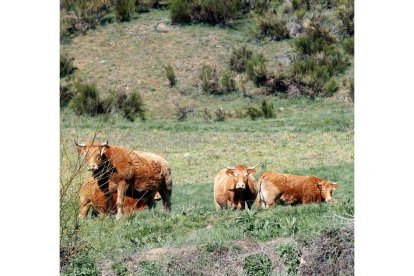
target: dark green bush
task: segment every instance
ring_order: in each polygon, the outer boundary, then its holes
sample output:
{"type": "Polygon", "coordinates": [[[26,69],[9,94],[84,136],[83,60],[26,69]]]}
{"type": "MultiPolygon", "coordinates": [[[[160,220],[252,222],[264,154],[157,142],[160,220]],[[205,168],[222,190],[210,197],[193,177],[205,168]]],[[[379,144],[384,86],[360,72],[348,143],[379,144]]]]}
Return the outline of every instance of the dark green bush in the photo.
{"type": "Polygon", "coordinates": [[[170,16],[173,23],[186,23],[191,22],[190,9],[190,1],[192,0],[171,0],[170,5],[170,16]]]}
{"type": "Polygon", "coordinates": [[[292,65],[293,78],[297,86],[300,87],[301,92],[312,97],[317,96],[329,96],[337,90],[338,86],[332,78],[339,73],[343,73],[350,64],[347,56],[342,50],[336,38],[326,24],[326,18],[316,15],[311,18],[304,35],[294,39],[293,46],[296,53],[295,60],[292,65]]]}
{"type": "Polygon", "coordinates": [[[262,102],[261,107],[262,113],[265,118],[274,118],[275,116],[275,112],[274,107],[272,103],[268,103],[265,98],[262,102]]]}
{"type": "Polygon", "coordinates": [[[73,110],[77,115],[81,115],[86,114],[94,116],[103,112],[101,104],[99,97],[99,92],[97,89],[95,84],[88,84],[80,83],[75,86],[76,94],[72,100],[70,105],[73,110]]]}
{"type": "Polygon", "coordinates": [[[268,74],[266,66],[266,60],[263,54],[256,54],[251,57],[251,58],[247,63],[247,68],[246,72],[249,77],[257,86],[264,85],[268,79],[268,74]]]}
{"type": "Polygon", "coordinates": [[[256,119],[263,116],[263,114],[260,109],[254,106],[249,106],[248,108],[247,106],[247,110],[246,114],[253,120],[257,120],[256,119]]]}
{"type": "Polygon", "coordinates": [[[253,54],[253,51],[245,46],[247,45],[243,45],[239,48],[233,48],[232,50],[232,54],[230,60],[230,68],[235,71],[238,72],[243,72],[246,70],[248,59],[249,61],[253,54]]]}
{"type": "Polygon", "coordinates": [[[68,54],[62,53],[60,55],[60,76],[61,78],[69,75],[73,73],[75,70],[76,69],[73,64],[74,58],[69,56],[68,54]]]}
{"type": "Polygon", "coordinates": [[[72,83],[62,83],[61,81],[60,88],[60,106],[61,108],[67,106],[72,98],[73,98],[74,92],[74,91],[72,83]]]}
{"type": "Polygon", "coordinates": [[[220,87],[222,92],[225,93],[229,93],[235,91],[236,89],[235,81],[230,71],[225,71],[220,79],[220,87]]]}
{"type": "Polygon", "coordinates": [[[117,21],[121,22],[130,21],[132,18],[132,16],[135,11],[135,0],[115,0],[115,7],[116,17],[117,21]]]}
{"type": "Polygon", "coordinates": [[[125,118],[131,121],[134,121],[137,116],[143,121],[145,121],[146,120],[145,111],[142,99],[139,93],[134,91],[128,95],[121,106],[121,109],[125,118]]]}
{"type": "Polygon", "coordinates": [[[168,79],[170,83],[171,88],[172,87],[175,86],[176,82],[176,79],[173,67],[169,64],[168,65],[164,65],[165,70],[166,72],[166,76],[168,79]]]}
{"type": "Polygon", "coordinates": [[[279,256],[280,257],[287,268],[287,271],[289,275],[297,275],[298,268],[300,261],[300,251],[298,247],[296,245],[287,243],[285,244],[281,244],[275,247],[275,251],[279,256]]]}
{"type": "Polygon", "coordinates": [[[345,38],[342,43],[342,44],[345,51],[350,55],[354,55],[354,36],[347,38],[345,38]]]}
{"type": "Polygon", "coordinates": [[[255,18],[257,26],[259,35],[264,37],[268,37],[272,40],[280,40],[284,39],[289,38],[289,31],[287,28],[287,22],[282,18],[273,12],[269,12],[255,18]]]}
{"type": "Polygon", "coordinates": [[[203,22],[211,24],[227,24],[232,19],[234,19],[240,16],[242,12],[242,0],[229,0],[225,1],[211,0],[172,0],[170,4],[170,12],[171,20],[175,23],[187,23],[191,21],[198,22],[203,22]]]}
{"type": "Polygon", "coordinates": [[[342,26],[343,31],[348,35],[351,36],[355,35],[354,34],[354,1],[352,0],[341,0],[341,4],[338,8],[338,10],[337,14],[342,26]]]}
{"type": "Polygon", "coordinates": [[[246,257],[244,261],[243,268],[244,271],[247,276],[269,276],[272,268],[272,265],[271,261],[267,255],[263,253],[259,253],[257,254],[251,255],[246,257]]]}

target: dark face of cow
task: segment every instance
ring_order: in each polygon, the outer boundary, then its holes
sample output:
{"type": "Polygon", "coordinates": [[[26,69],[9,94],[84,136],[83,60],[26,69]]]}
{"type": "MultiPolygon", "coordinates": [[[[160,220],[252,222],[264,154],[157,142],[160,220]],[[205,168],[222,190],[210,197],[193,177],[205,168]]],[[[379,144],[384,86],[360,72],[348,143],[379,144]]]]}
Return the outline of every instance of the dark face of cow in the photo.
{"type": "Polygon", "coordinates": [[[235,186],[233,187],[237,190],[243,190],[247,188],[248,186],[249,176],[253,175],[256,171],[256,169],[255,169],[257,165],[254,167],[248,167],[244,165],[237,165],[239,166],[231,167],[227,167],[226,165],[227,170],[226,172],[229,176],[233,177],[235,186]]]}
{"type": "Polygon", "coordinates": [[[339,185],[338,183],[333,183],[328,181],[324,181],[317,184],[319,189],[321,190],[322,198],[327,202],[331,202],[332,200],[332,193],[337,187],[338,189],[339,185]]]}
{"type": "Polygon", "coordinates": [[[75,143],[77,146],[78,153],[84,155],[87,168],[87,170],[92,171],[93,171],[97,170],[100,165],[102,164],[103,160],[103,156],[109,144],[105,143],[99,144],[100,143],[83,144],[79,144],[75,143]]]}

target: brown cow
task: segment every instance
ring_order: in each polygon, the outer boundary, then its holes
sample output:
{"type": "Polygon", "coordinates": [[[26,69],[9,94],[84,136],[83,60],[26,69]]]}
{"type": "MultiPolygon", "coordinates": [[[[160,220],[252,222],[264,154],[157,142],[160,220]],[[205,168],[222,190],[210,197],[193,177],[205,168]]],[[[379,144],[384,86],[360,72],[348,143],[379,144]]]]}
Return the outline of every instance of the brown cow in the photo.
{"type": "Polygon", "coordinates": [[[332,191],[339,187],[339,184],[330,182],[314,176],[300,176],[287,174],[283,174],[271,172],[264,172],[259,179],[259,190],[257,202],[257,207],[269,208],[274,206],[278,202],[291,205],[303,203],[319,203],[323,201],[331,202],[332,198],[332,191]]]}
{"type": "Polygon", "coordinates": [[[155,202],[154,197],[157,191],[160,193],[165,211],[170,211],[171,207],[172,181],[170,168],[168,162],[163,158],[154,154],[128,150],[123,147],[109,145],[106,143],[76,144],[79,153],[85,155],[85,160],[88,170],[92,171],[92,175],[98,182],[99,188],[105,193],[107,209],[112,210],[112,194],[117,193],[116,206],[117,204],[117,213],[116,218],[118,219],[122,216],[125,198],[126,195],[136,199],[141,197],[149,208],[153,208],[155,202]]]}
{"type": "MultiPolygon", "coordinates": [[[[105,195],[101,190],[98,185],[98,181],[90,175],[84,182],[80,190],[79,196],[80,200],[80,209],[79,218],[85,219],[91,207],[95,212],[100,214],[115,213],[116,211],[116,201],[117,195],[116,193],[112,195],[112,208],[111,212],[108,212],[105,195]]],[[[146,208],[146,202],[142,199],[135,199],[131,197],[126,196],[124,204],[124,213],[129,214],[135,211],[140,211],[146,208]]],[[[154,198],[155,201],[161,200],[161,195],[157,192],[154,198]]]]}
{"type": "Polygon", "coordinates": [[[225,166],[226,168],[221,170],[215,177],[214,188],[214,197],[216,208],[229,208],[244,209],[246,206],[250,209],[256,198],[257,192],[253,176],[256,170],[257,165],[253,167],[248,167],[244,165],[238,165],[234,167],[225,166]]]}

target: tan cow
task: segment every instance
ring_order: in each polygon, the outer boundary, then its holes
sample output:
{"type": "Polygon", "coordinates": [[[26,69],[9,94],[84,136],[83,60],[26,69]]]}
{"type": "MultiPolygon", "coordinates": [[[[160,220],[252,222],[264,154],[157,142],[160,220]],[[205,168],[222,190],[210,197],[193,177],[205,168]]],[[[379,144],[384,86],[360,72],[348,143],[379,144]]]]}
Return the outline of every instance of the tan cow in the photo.
{"type": "Polygon", "coordinates": [[[277,202],[291,205],[305,203],[319,203],[324,201],[328,202],[332,202],[332,191],[339,187],[339,184],[330,182],[314,176],[300,176],[288,174],[283,174],[271,172],[264,172],[259,179],[259,190],[257,202],[257,207],[269,208],[273,207],[277,202]]]}
{"type": "MultiPolygon", "coordinates": [[[[106,201],[105,194],[101,190],[98,185],[98,181],[90,175],[84,182],[79,192],[80,206],[79,218],[85,219],[91,207],[96,213],[101,214],[116,213],[116,204],[117,194],[112,194],[112,209],[109,213],[106,201]]],[[[142,199],[135,199],[131,197],[125,196],[124,209],[124,214],[130,214],[135,211],[141,211],[147,207],[145,201],[142,199]]],[[[155,201],[161,200],[161,195],[157,192],[154,198],[155,201]]]]}
{"type": "Polygon", "coordinates": [[[149,208],[153,208],[155,202],[154,197],[157,191],[160,193],[165,211],[170,211],[171,207],[172,181],[170,168],[168,162],[163,158],[154,154],[130,150],[123,147],[108,145],[108,142],[100,144],[96,142],[87,144],[77,144],[78,153],[85,155],[85,160],[88,170],[92,171],[92,175],[98,182],[99,188],[105,193],[107,210],[112,210],[112,194],[117,193],[116,206],[117,204],[117,212],[116,219],[122,217],[126,195],[136,199],[141,197],[149,208]]]}
{"type": "Polygon", "coordinates": [[[214,188],[214,197],[216,208],[230,208],[243,209],[247,206],[250,209],[256,198],[257,192],[255,185],[256,185],[253,176],[256,171],[257,165],[253,167],[248,167],[244,165],[236,165],[238,166],[231,167],[225,166],[226,168],[221,170],[215,177],[214,188]]]}

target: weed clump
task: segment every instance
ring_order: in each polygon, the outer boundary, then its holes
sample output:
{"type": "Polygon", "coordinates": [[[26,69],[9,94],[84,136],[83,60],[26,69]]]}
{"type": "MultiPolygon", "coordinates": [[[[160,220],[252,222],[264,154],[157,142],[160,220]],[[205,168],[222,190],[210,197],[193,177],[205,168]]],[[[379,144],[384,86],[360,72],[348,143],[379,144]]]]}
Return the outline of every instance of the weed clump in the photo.
{"type": "Polygon", "coordinates": [[[256,120],[258,118],[263,117],[267,119],[276,117],[275,112],[274,106],[273,104],[266,101],[264,98],[260,106],[261,107],[251,105],[247,107],[246,113],[252,120],[256,120]]]}
{"type": "Polygon", "coordinates": [[[254,52],[245,45],[244,45],[237,49],[233,47],[232,52],[230,60],[230,68],[234,71],[238,72],[242,72],[246,71],[247,64],[248,60],[250,60],[254,52]]]}
{"type": "Polygon", "coordinates": [[[171,87],[175,86],[176,82],[176,78],[174,70],[170,63],[169,65],[164,65],[165,73],[166,71],[166,76],[169,81],[171,87]]]}
{"type": "Polygon", "coordinates": [[[267,118],[271,118],[275,117],[275,113],[274,106],[272,103],[268,103],[265,98],[262,102],[261,107],[262,112],[264,117],[267,118]]]}
{"type": "Polygon", "coordinates": [[[172,0],[170,4],[170,12],[171,20],[175,23],[202,22],[214,25],[219,24],[227,24],[231,20],[240,16],[242,12],[242,1],[240,0],[216,1],[218,0],[172,0]]]}
{"type": "Polygon", "coordinates": [[[75,71],[76,68],[73,64],[74,58],[69,56],[69,55],[60,53],[60,78],[65,77],[71,74],[75,71]]]}
{"type": "Polygon", "coordinates": [[[252,81],[258,86],[264,85],[266,82],[268,78],[268,74],[266,66],[266,60],[263,54],[257,54],[252,56],[250,60],[248,60],[247,65],[247,71],[246,69],[247,74],[252,81]]]}
{"type": "Polygon", "coordinates": [[[255,18],[258,30],[258,35],[261,37],[269,37],[270,39],[275,41],[289,38],[289,31],[287,27],[287,22],[283,18],[272,12],[268,12],[263,15],[256,17],[255,18]]]}
{"type": "Polygon", "coordinates": [[[71,83],[62,83],[61,81],[60,86],[60,107],[66,107],[74,96],[74,91],[73,84],[71,83]]]}
{"type": "Polygon", "coordinates": [[[244,271],[247,276],[262,276],[260,275],[266,276],[270,274],[272,267],[272,263],[268,256],[267,255],[262,253],[258,253],[258,254],[251,255],[246,257],[244,261],[243,268],[244,271]]]}
{"type": "Polygon", "coordinates": [[[217,72],[216,67],[212,67],[208,65],[204,65],[200,71],[199,77],[201,81],[201,87],[204,92],[210,94],[214,94],[218,95],[230,93],[236,90],[235,81],[231,73],[232,72],[225,71],[220,79],[217,72]]]}
{"type": "Polygon", "coordinates": [[[214,112],[216,116],[215,120],[216,122],[220,122],[225,121],[226,115],[225,111],[223,110],[225,109],[220,108],[218,109],[214,112]]]}
{"type": "Polygon", "coordinates": [[[119,22],[126,22],[131,20],[132,16],[135,11],[135,0],[115,0],[115,4],[116,20],[119,22]]]}
{"type": "Polygon", "coordinates": [[[71,101],[70,105],[74,112],[78,115],[82,115],[86,114],[89,115],[94,116],[98,114],[103,113],[102,107],[99,96],[99,92],[95,84],[80,83],[75,86],[76,91],[76,95],[71,101]]]}
{"type": "Polygon", "coordinates": [[[83,256],[73,260],[69,265],[68,269],[61,275],[70,276],[85,275],[96,276],[100,275],[100,271],[98,267],[96,265],[94,261],[87,257],[83,256]]]}

